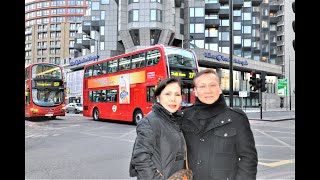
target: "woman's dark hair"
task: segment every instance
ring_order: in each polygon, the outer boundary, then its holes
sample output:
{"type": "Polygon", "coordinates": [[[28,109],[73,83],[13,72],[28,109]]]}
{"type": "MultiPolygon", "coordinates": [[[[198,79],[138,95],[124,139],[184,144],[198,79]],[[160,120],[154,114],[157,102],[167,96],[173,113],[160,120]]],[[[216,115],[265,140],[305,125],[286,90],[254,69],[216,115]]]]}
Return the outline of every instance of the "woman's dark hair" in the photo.
{"type": "Polygon", "coordinates": [[[161,81],[158,85],[154,93],[154,99],[156,99],[156,97],[160,95],[163,89],[169,84],[174,83],[178,83],[178,84],[180,87],[182,91],[182,84],[180,80],[181,79],[179,79],[175,77],[170,77],[172,78],[168,78],[161,80],[161,81]]]}

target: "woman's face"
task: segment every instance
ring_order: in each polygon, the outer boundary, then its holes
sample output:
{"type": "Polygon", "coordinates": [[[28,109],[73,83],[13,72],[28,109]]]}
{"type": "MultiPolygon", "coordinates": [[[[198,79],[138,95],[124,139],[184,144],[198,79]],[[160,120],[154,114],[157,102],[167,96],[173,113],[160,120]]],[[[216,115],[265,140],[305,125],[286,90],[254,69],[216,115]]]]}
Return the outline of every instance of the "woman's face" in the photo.
{"type": "Polygon", "coordinates": [[[174,82],[167,85],[162,91],[159,96],[160,104],[166,109],[170,112],[172,113],[176,112],[179,108],[182,101],[181,89],[178,83],[174,82]]]}

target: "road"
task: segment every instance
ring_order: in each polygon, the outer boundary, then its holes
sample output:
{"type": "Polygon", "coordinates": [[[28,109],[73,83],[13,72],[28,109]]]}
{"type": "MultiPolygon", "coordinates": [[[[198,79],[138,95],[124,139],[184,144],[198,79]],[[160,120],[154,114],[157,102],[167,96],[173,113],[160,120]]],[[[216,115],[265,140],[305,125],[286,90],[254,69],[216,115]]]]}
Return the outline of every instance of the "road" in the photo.
{"type": "MultiPolygon", "coordinates": [[[[105,121],[94,121],[90,118],[83,117],[82,114],[69,114],[64,117],[59,117],[55,120],[41,120],[35,121],[25,120],[25,179],[136,179],[130,178],[128,172],[132,149],[136,134],[134,125],[126,123],[111,122],[105,121]]],[[[257,179],[279,180],[290,179],[295,179],[295,124],[293,120],[273,122],[265,121],[250,120],[251,125],[255,138],[259,161],[257,179]]]]}

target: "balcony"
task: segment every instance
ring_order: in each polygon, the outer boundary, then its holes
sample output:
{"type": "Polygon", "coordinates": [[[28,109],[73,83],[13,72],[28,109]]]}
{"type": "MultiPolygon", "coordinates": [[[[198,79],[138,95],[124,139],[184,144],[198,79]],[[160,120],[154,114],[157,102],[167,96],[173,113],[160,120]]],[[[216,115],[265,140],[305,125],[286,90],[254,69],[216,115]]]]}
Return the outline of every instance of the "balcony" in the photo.
{"type": "Polygon", "coordinates": [[[75,43],[74,46],[75,49],[81,52],[82,48],[82,45],[79,43],[75,43]]]}
{"type": "Polygon", "coordinates": [[[260,6],[260,4],[261,4],[263,0],[252,0],[252,6],[260,6]]]}
{"type": "Polygon", "coordinates": [[[276,36],[277,34],[277,32],[273,30],[270,30],[270,36],[276,36]]]}
{"type": "Polygon", "coordinates": [[[279,22],[280,18],[278,17],[270,17],[270,24],[277,24],[279,22]]]}
{"type": "Polygon", "coordinates": [[[242,0],[233,0],[233,9],[238,10],[239,10],[243,7],[244,1],[242,0]]]}
{"type": "Polygon", "coordinates": [[[91,42],[90,39],[88,40],[82,40],[82,46],[85,48],[90,49],[91,42]]]}
{"type": "Polygon", "coordinates": [[[274,12],[276,12],[280,9],[280,5],[275,3],[271,4],[270,2],[270,12],[276,13],[274,12]]]}
{"type": "Polygon", "coordinates": [[[229,0],[219,0],[219,3],[224,4],[228,4],[229,2],[229,0]]]}
{"type": "Polygon", "coordinates": [[[205,4],[205,12],[208,13],[206,12],[211,13],[218,13],[220,9],[220,4],[218,3],[207,3],[209,4],[205,4]]]}
{"type": "Polygon", "coordinates": [[[100,30],[100,25],[101,27],[100,20],[94,20],[92,21],[91,22],[91,27],[95,30],[99,32],[100,30]]]}
{"type": "Polygon", "coordinates": [[[219,27],[220,25],[220,20],[218,19],[205,19],[205,25],[206,29],[208,27],[219,27]]]}
{"type": "Polygon", "coordinates": [[[82,31],[88,35],[90,35],[91,27],[91,21],[83,21],[82,31]]]}
{"type": "Polygon", "coordinates": [[[218,12],[219,19],[225,19],[229,18],[229,9],[220,9],[219,14],[218,12]]]}

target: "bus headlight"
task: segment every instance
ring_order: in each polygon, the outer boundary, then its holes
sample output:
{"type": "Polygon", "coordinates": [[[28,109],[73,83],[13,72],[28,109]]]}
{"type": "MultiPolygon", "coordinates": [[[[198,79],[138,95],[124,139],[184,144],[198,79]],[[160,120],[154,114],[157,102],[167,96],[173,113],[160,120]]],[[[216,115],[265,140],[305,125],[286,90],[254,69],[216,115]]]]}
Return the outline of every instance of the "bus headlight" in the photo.
{"type": "Polygon", "coordinates": [[[38,111],[38,109],[34,108],[30,108],[30,111],[33,113],[37,113],[38,111]]]}

